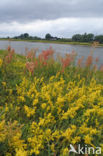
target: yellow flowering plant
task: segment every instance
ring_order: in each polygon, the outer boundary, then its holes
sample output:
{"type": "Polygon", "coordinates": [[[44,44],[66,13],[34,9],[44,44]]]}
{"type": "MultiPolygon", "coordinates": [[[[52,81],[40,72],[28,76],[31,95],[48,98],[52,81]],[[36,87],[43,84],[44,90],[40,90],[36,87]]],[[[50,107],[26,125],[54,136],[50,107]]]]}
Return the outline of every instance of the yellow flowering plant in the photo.
{"type": "MultiPolygon", "coordinates": [[[[103,152],[103,142],[102,144],[103,133],[103,73],[99,71],[96,72],[88,67],[82,68],[75,66],[69,65],[68,62],[69,59],[62,59],[62,63],[56,62],[52,59],[48,58],[45,62],[45,57],[41,55],[37,58],[31,57],[32,61],[32,69],[30,65],[27,70],[25,70],[26,58],[23,56],[15,55],[14,59],[7,65],[0,66],[0,132],[0,155],[15,156],[36,156],[34,155],[43,156],[53,155],[56,156],[65,156],[69,155],[70,147],[71,143],[76,150],[78,144],[84,146],[86,145],[94,148],[101,147],[103,152]]],[[[31,59],[29,57],[28,61],[31,59]]]]}

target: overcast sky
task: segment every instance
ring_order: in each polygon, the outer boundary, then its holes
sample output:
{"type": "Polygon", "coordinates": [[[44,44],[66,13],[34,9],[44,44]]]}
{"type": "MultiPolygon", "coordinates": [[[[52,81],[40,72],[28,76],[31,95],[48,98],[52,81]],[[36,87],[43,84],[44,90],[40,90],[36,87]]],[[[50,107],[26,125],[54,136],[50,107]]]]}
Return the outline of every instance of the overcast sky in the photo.
{"type": "Polygon", "coordinates": [[[98,34],[103,34],[103,0],[2,0],[0,3],[0,37],[7,36],[13,36],[21,34],[26,32],[30,34],[30,35],[44,37],[46,33],[49,33],[54,36],[63,37],[70,37],[74,34],[79,33],[86,33],[84,32],[98,34]]]}

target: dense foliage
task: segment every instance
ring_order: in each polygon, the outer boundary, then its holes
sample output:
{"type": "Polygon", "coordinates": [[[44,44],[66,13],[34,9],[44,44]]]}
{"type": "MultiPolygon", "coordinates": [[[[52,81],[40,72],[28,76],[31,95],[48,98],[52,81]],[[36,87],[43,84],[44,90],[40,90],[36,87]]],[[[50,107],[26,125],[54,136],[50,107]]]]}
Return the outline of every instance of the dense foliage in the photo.
{"type": "Polygon", "coordinates": [[[73,41],[84,42],[92,42],[96,39],[95,38],[93,34],[86,34],[86,33],[82,35],[80,34],[75,34],[72,38],[73,41]]]}
{"type": "MultiPolygon", "coordinates": [[[[95,148],[99,146],[103,149],[103,123],[102,125],[103,119],[103,65],[97,70],[97,66],[92,64],[93,58],[91,55],[85,60],[83,66],[83,57],[78,60],[77,66],[74,66],[76,54],[73,51],[71,54],[67,54],[63,59],[59,55],[57,62],[53,57],[54,52],[51,48],[43,52],[37,56],[35,51],[31,50],[25,57],[20,55],[15,54],[15,51],[8,46],[8,51],[0,51],[0,156],[33,156],[37,155],[42,156],[68,156],[69,154],[70,144],[74,145],[76,149],[78,144],[91,146],[95,148]]],[[[98,62],[98,59],[95,60],[98,62]]]]}

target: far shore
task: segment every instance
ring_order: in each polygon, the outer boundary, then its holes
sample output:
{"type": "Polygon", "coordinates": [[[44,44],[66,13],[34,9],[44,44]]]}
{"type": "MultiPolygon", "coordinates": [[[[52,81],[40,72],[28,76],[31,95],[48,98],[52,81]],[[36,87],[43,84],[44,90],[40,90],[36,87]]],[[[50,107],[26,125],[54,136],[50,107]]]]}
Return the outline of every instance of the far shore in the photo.
{"type": "MultiPolygon", "coordinates": [[[[63,42],[65,41],[55,40],[36,40],[22,39],[7,39],[1,38],[0,40],[3,41],[3,40],[12,41],[19,41],[32,42],[46,43],[60,44],[64,44],[73,45],[88,46],[92,46],[92,43],[88,42],[65,42],[67,41],[63,42]]],[[[98,47],[103,47],[103,44],[99,44],[98,47]]]]}

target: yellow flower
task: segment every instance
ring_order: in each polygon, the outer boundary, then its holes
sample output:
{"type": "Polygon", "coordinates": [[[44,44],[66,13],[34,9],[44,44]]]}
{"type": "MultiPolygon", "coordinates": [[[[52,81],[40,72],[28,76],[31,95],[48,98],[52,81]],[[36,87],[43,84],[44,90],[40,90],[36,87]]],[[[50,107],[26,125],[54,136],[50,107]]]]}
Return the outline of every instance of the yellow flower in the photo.
{"type": "Polygon", "coordinates": [[[9,89],[9,94],[11,95],[13,91],[11,90],[13,89],[9,89]]]}
{"type": "Polygon", "coordinates": [[[5,105],[5,112],[8,112],[9,108],[7,102],[5,105]]]}
{"type": "Polygon", "coordinates": [[[4,132],[5,132],[5,121],[4,120],[0,122],[0,142],[3,142],[5,140],[6,136],[4,132]]]}
{"type": "Polygon", "coordinates": [[[68,140],[70,141],[71,138],[73,133],[76,131],[76,126],[75,125],[71,125],[71,128],[66,129],[65,133],[64,131],[62,135],[63,136],[68,140]]]}
{"type": "Polygon", "coordinates": [[[58,139],[61,137],[60,131],[56,130],[54,131],[56,132],[52,133],[52,137],[58,139]]]}
{"type": "Polygon", "coordinates": [[[74,118],[76,114],[76,110],[78,110],[78,107],[73,107],[69,109],[68,108],[67,112],[64,113],[62,117],[62,119],[68,119],[68,117],[74,118]]]}
{"type": "Polygon", "coordinates": [[[6,86],[6,82],[2,82],[2,85],[5,87],[6,86]]]}
{"type": "Polygon", "coordinates": [[[1,58],[0,61],[0,67],[1,67],[3,62],[1,58]]]}
{"type": "Polygon", "coordinates": [[[91,129],[90,132],[91,135],[96,134],[97,134],[98,131],[95,129],[91,129]]]}
{"type": "Polygon", "coordinates": [[[84,138],[85,143],[91,145],[92,138],[87,134],[84,138]]]}
{"type": "Polygon", "coordinates": [[[78,136],[74,137],[72,140],[73,145],[74,144],[79,142],[81,138],[78,136]]]}
{"type": "Polygon", "coordinates": [[[61,104],[59,103],[63,104],[65,100],[65,98],[63,97],[58,97],[57,99],[57,103],[58,103],[61,104]]]}
{"type": "Polygon", "coordinates": [[[44,109],[46,108],[46,103],[44,103],[40,106],[44,109]]]}
{"type": "Polygon", "coordinates": [[[30,117],[35,114],[35,109],[37,108],[31,108],[25,105],[24,104],[24,109],[27,116],[28,117],[30,117]]]}
{"type": "Polygon", "coordinates": [[[64,148],[63,151],[63,156],[68,156],[69,155],[69,151],[68,148],[64,148]]]}
{"type": "Polygon", "coordinates": [[[50,146],[52,151],[55,152],[55,146],[52,142],[52,145],[50,146]]]}
{"type": "Polygon", "coordinates": [[[44,125],[45,119],[41,118],[40,117],[39,125],[44,125]]]}
{"type": "Polygon", "coordinates": [[[26,151],[23,149],[16,149],[16,155],[14,156],[27,156],[27,151],[26,151]]]}
{"type": "Polygon", "coordinates": [[[34,99],[33,104],[34,107],[38,102],[38,99],[34,99]]]}
{"type": "Polygon", "coordinates": [[[18,98],[18,102],[25,102],[25,98],[23,96],[19,96],[18,98]]]}
{"type": "Polygon", "coordinates": [[[49,129],[47,129],[45,133],[47,135],[45,136],[50,136],[51,134],[51,130],[49,129]]]}
{"type": "Polygon", "coordinates": [[[56,76],[51,76],[49,80],[51,81],[56,78],[54,77],[56,76]]]}

